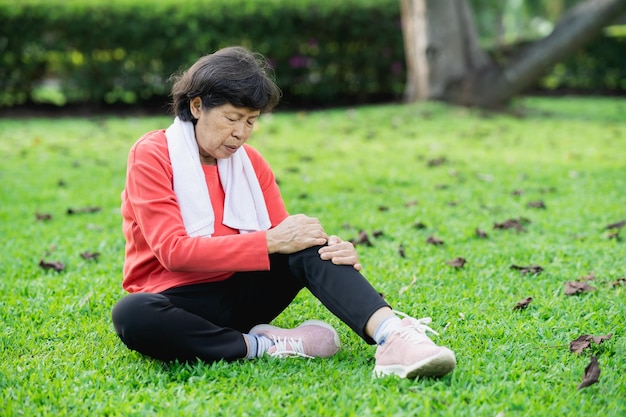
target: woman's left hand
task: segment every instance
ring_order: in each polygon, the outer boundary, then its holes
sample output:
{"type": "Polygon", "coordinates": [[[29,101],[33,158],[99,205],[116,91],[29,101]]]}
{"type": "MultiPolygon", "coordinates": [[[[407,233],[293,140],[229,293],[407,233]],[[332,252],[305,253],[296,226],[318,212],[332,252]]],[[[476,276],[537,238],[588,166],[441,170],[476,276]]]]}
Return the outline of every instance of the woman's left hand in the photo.
{"type": "Polygon", "coordinates": [[[351,265],[356,271],[360,271],[362,267],[358,259],[358,255],[353,244],[350,242],[341,240],[338,236],[332,235],[328,238],[327,245],[319,249],[319,253],[322,260],[330,260],[333,264],[342,265],[351,265]]]}

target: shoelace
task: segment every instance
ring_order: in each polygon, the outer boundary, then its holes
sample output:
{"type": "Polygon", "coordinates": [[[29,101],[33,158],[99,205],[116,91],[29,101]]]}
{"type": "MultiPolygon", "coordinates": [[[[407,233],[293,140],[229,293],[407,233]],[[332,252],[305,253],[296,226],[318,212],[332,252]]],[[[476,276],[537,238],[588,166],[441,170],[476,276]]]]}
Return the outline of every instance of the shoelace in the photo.
{"type": "Polygon", "coordinates": [[[313,357],[304,353],[304,347],[301,339],[288,338],[286,337],[282,339],[281,338],[271,337],[274,343],[276,348],[275,353],[271,354],[279,357],[290,356],[296,356],[313,359],[313,357]]]}
{"type": "Polygon", "coordinates": [[[427,331],[439,336],[439,334],[427,325],[433,322],[430,317],[426,317],[418,319],[412,317],[402,312],[394,311],[395,314],[402,316],[410,320],[411,326],[404,326],[397,330],[397,331],[402,337],[413,343],[429,342],[430,340],[426,334],[427,331]]]}

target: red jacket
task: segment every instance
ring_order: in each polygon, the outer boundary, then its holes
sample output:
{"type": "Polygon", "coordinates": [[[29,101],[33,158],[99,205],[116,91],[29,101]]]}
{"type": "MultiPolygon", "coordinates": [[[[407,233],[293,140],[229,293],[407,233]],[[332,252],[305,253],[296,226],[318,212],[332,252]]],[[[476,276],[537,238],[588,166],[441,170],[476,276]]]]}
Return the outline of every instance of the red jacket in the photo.
{"type": "MultiPolygon", "coordinates": [[[[164,129],[145,134],[134,144],[129,153],[125,188],[121,196],[122,200],[123,232],[126,239],[123,288],[129,292],[159,292],[178,286],[224,280],[238,271],[269,270],[269,259],[265,231],[243,234],[222,224],[224,201],[224,195],[216,166],[202,165],[204,171],[215,216],[215,231],[212,237],[189,237],[186,232],[173,188],[173,175],[164,129]]],[[[273,227],[285,219],[288,215],[273,173],[269,165],[258,151],[248,145],[244,145],[260,183],[273,227]]]]}

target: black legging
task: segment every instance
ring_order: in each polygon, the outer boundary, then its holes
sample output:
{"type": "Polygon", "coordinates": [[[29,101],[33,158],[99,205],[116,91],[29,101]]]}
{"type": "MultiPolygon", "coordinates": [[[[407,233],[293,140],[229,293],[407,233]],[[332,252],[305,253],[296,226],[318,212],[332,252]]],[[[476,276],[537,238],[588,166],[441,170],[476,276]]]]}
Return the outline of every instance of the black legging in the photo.
{"type": "Polygon", "coordinates": [[[328,261],[321,260],[318,251],[319,247],[314,247],[289,255],[274,254],[270,256],[270,271],[239,272],[224,281],[178,287],[158,293],[135,293],[127,295],[116,304],[111,314],[117,334],[129,348],[157,359],[168,361],[193,361],[198,359],[208,362],[223,360],[230,361],[246,357],[247,349],[242,334],[258,324],[271,322],[291,303],[301,289],[305,287],[334,314],[351,328],[369,344],[375,343],[365,332],[365,325],[373,313],[380,308],[388,305],[381,296],[358,271],[347,265],[335,265],[328,261]]]}

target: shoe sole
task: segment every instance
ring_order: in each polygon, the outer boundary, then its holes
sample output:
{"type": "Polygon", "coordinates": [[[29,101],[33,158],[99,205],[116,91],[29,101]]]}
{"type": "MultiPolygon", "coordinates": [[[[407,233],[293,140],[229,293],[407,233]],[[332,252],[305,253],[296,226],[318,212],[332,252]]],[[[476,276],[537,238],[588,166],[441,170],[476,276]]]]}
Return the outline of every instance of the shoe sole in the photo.
{"type": "Polygon", "coordinates": [[[419,377],[441,377],[451,372],[456,367],[456,361],[453,351],[444,348],[441,352],[431,357],[407,366],[394,365],[382,366],[376,366],[373,373],[375,377],[381,377],[390,375],[394,375],[402,378],[413,379],[419,377]]]}
{"type": "MultiPolygon", "coordinates": [[[[292,330],[290,329],[281,328],[270,324],[260,324],[255,326],[248,331],[249,334],[258,334],[267,330],[281,329],[282,330],[292,330]]],[[[306,325],[315,325],[323,327],[330,330],[336,334],[336,330],[332,326],[327,323],[323,321],[317,320],[308,320],[303,322],[296,327],[300,327],[306,325]]]]}
{"type": "MultiPolygon", "coordinates": [[[[317,320],[311,319],[313,320],[307,320],[296,327],[308,325],[314,325],[323,327],[333,332],[333,339],[334,343],[338,351],[341,347],[341,345],[338,333],[332,326],[327,323],[323,321],[317,320]]],[[[283,329],[269,324],[261,324],[255,326],[247,332],[250,334],[261,334],[265,333],[274,329],[283,329]]]]}

